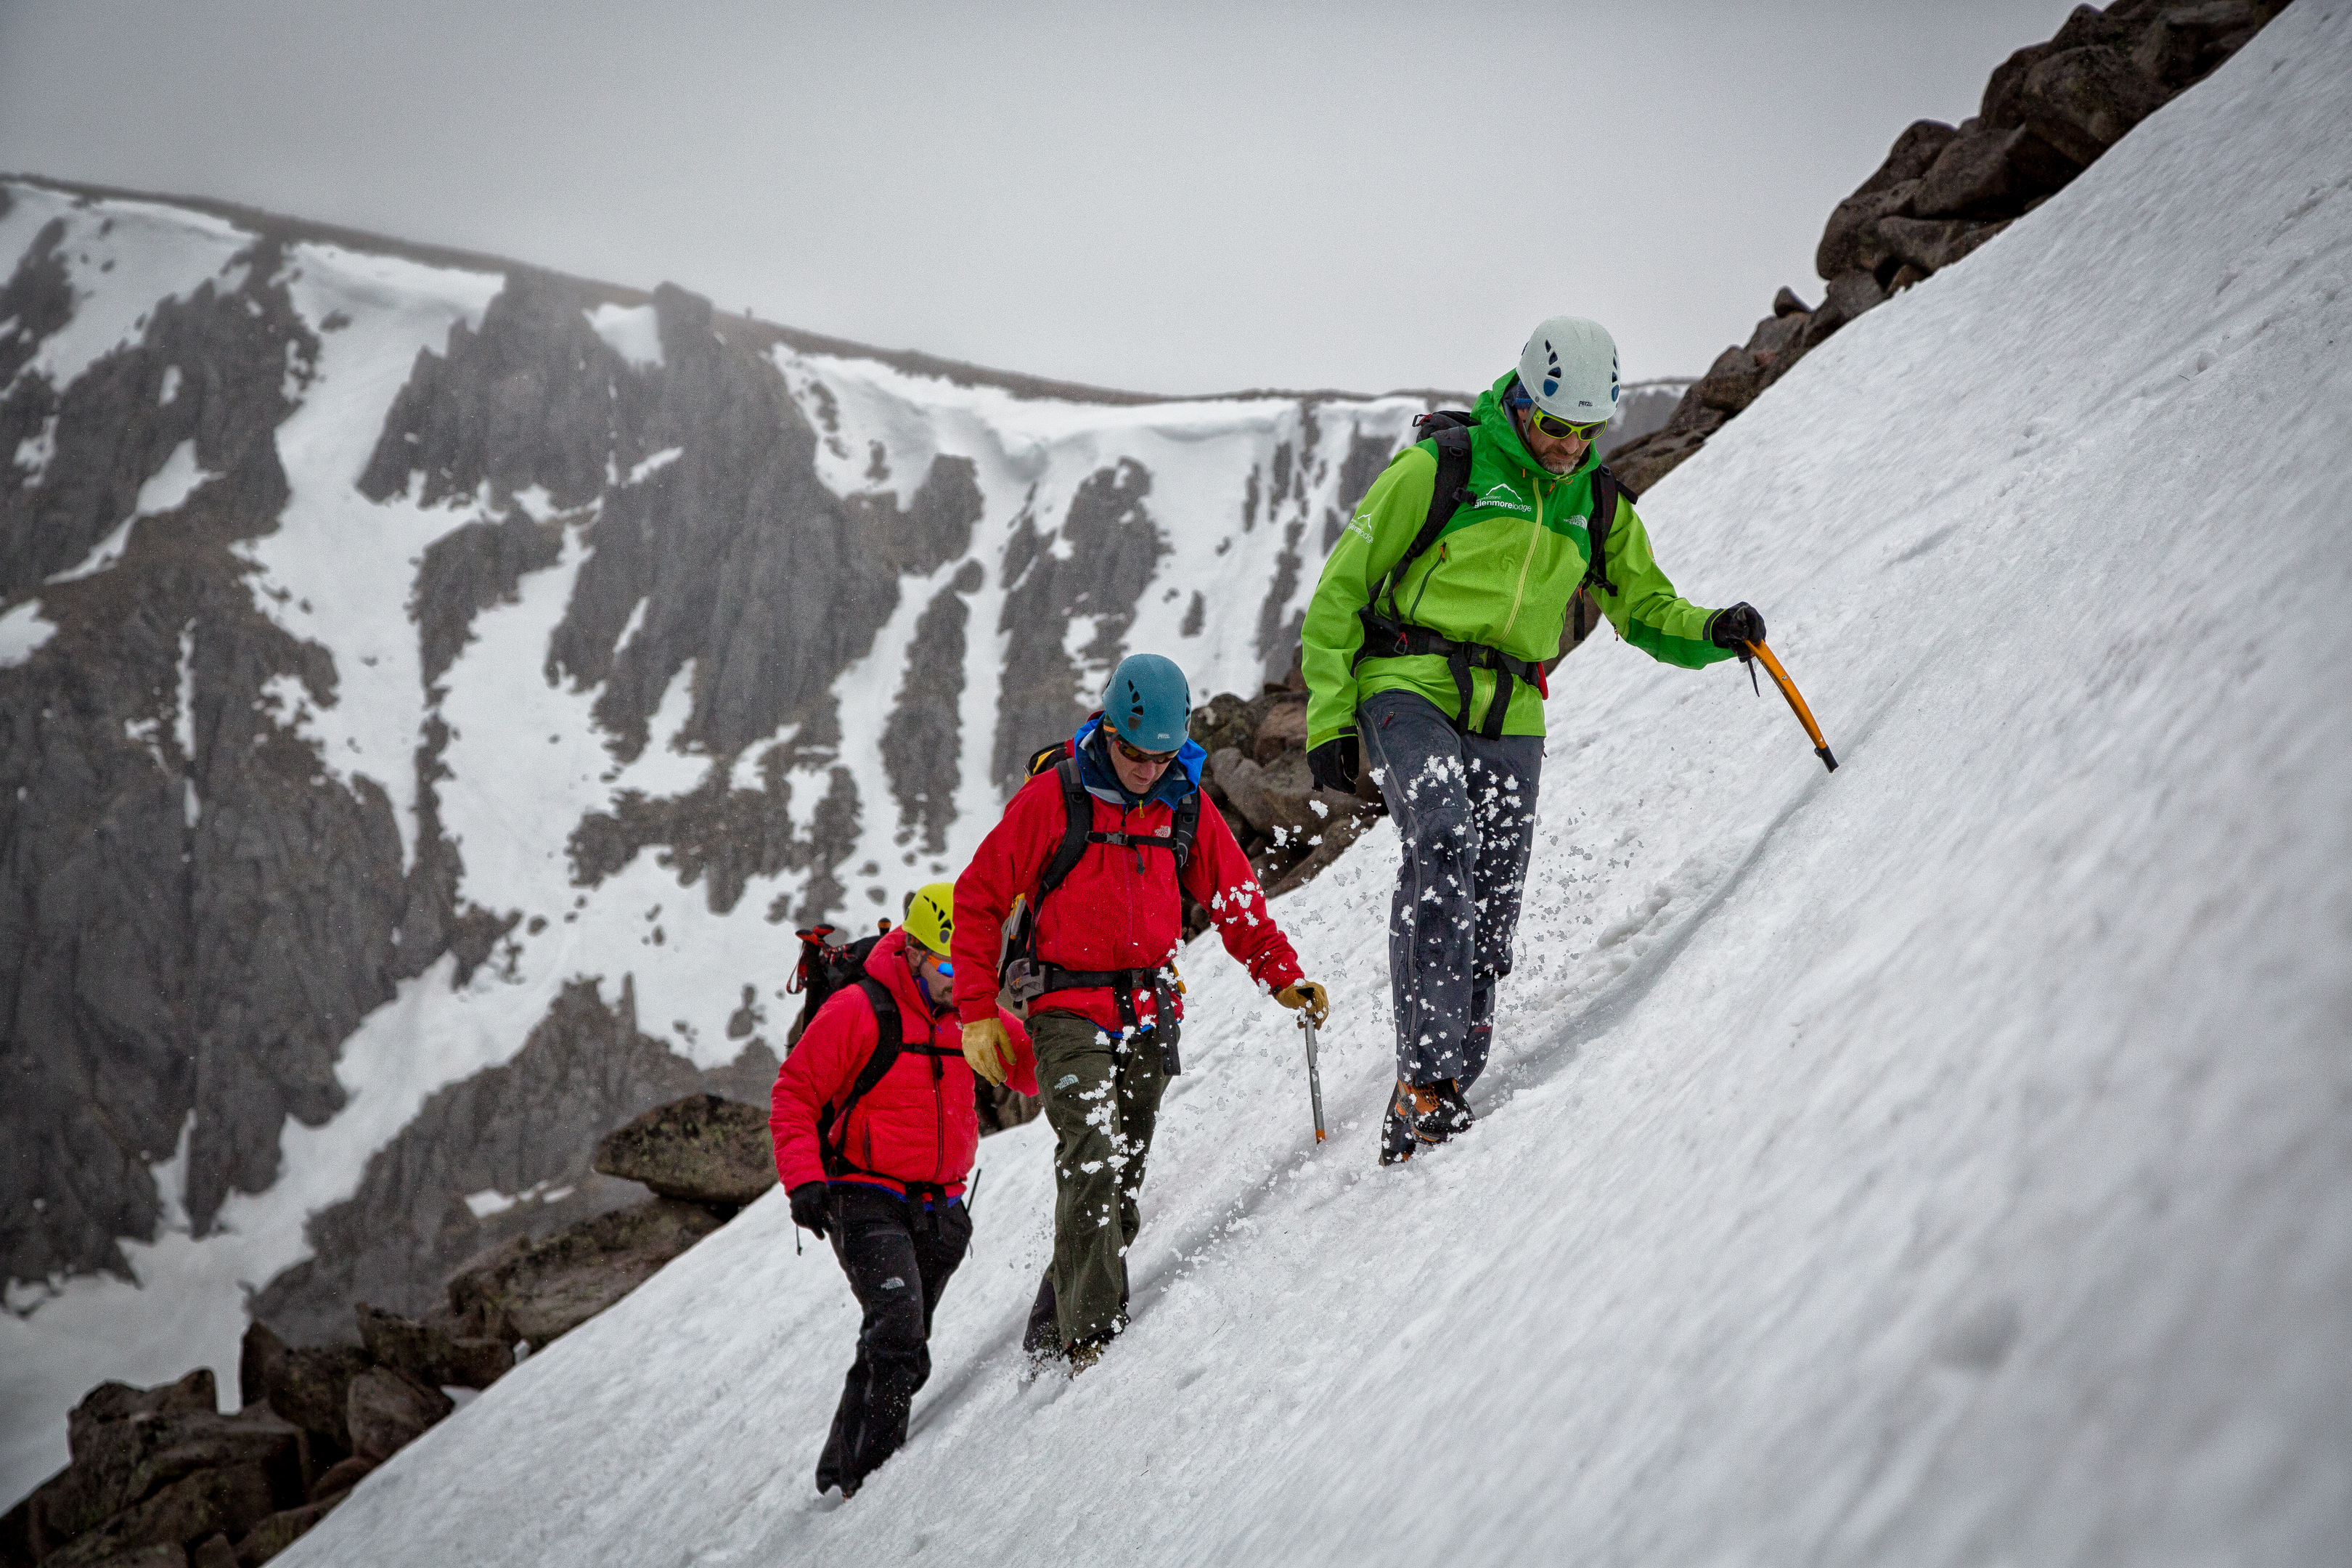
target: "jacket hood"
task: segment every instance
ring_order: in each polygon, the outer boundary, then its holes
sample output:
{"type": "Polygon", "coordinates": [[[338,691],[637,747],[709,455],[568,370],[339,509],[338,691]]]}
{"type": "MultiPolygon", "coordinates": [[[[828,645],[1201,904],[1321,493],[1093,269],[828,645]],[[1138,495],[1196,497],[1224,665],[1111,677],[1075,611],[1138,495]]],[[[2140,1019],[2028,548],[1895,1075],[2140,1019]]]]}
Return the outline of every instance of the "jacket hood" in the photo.
{"type": "Polygon", "coordinates": [[[1554,475],[1536,459],[1521,438],[1516,422],[1503,402],[1504,395],[1517,378],[1516,370],[1506,374],[1480,395],[1473,410],[1478,425],[1496,448],[1499,456],[1533,477],[1538,477],[1549,482],[1559,482],[1590,473],[1601,465],[1599,440],[1588,442],[1587,451],[1578,468],[1569,475],[1554,475]]]}
{"type": "Polygon", "coordinates": [[[888,989],[899,1008],[902,1019],[928,1019],[936,1012],[924,997],[905,954],[908,938],[904,927],[896,927],[877,940],[865,963],[865,973],[888,989]]]}
{"type": "Polygon", "coordinates": [[[1081,779],[1089,792],[1113,804],[1145,804],[1156,799],[1174,807],[1200,787],[1201,773],[1208,756],[1202,747],[1188,738],[1179,750],[1174,763],[1142,797],[1135,796],[1124,788],[1097,737],[1101,726],[1102,714],[1098,711],[1089,716],[1074,735],[1074,750],[1080,763],[1081,779]]]}

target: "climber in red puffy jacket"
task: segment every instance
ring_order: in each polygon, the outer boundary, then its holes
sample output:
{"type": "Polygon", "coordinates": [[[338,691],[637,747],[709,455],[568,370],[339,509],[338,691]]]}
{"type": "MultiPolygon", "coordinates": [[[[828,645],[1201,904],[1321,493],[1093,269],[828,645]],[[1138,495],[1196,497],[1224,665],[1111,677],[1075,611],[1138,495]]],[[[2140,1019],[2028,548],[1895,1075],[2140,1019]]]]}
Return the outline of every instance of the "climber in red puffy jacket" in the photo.
{"type": "MultiPolygon", "coordinates": [[[[905,925],[875,943],[860,984],[845,986],[824,1003],[780,1070],[772,1095],[771,1124],[777,1167],[797,1225],[828,1237],[864,1312],[856,1356],[816,1472],[817,1488],[854,1495],[867,1474],[904,1443],[912,1396],[929,1377],[929,1331],[940,1295],[969,1246],[971,1224],[961,1199],[979,1139],[972,1073],[963,1055],[951,994],[952,886],[935,882],[914,895],[905,925]],[[893,1014],[900,1048],[884,1073],[842,1113],[884,1039],[882,1014],[874,989],[893,1014]]],[[[1011,1082],[1024,1093],[1036,1093],[1034,1056],[1025,1029],[1009,1014],[999,1015],[1014,1048],[1011,1082]]]]}
{"type": "Polygon", "coordinates": [[[999,976],[1026,1007],[1045,1116],[1056,1133],[1056,1225],[1054,1258],[1040,1286],[1024,1343],[1035,1356],[1064,1355],[1073,1373],[1091,1364],[1127,1321],[1126,1256],[1140,1227],[1139,1197],[1166,1080],[1178,1072],[1181,1012],[1171,965],[1183,937],[1182,894],[1205,907],[1225,949],[1276,1002],[1322,1021],[1328,1005],[1323,986],[1304,978],[1292,945],[1276,926],[1249,862],[1201,783],[1203,748],[1189,738],[1190,686],[1179,667],[1160,655],[1138,653],[1122,659],[1104,693],[1104,707],[1062,745],[1045,750],[955,885],[963,918],[951,943],[964,1050],[979,1072],[995,1080],[1013,1052],[996,1025],[999,976]]]}

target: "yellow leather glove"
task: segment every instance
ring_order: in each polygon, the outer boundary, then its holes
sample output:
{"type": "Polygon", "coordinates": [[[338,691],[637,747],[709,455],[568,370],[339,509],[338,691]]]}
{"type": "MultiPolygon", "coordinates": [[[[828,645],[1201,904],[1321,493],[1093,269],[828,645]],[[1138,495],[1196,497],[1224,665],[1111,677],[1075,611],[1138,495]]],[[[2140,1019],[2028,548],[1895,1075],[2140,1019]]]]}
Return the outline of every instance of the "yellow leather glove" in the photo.
{"type": "Polygon", "coordinates": [[[1002,1087],[1015,1059],[1015,1047],[1001,1019],[993,1018],[961,1025],[961,1052],[971,1069],[990,1084],[1002,1087]]]}
{"type": "Polygon", "coordinates": [[[1275,994],[1276,1000],[1283,1005],[1293,1010],[1305,1009],[1318,1029],[1327,1020],[1329,1005],[1328,993],[1322,985],[1312,981],[1303,980],[1275,994]]]}

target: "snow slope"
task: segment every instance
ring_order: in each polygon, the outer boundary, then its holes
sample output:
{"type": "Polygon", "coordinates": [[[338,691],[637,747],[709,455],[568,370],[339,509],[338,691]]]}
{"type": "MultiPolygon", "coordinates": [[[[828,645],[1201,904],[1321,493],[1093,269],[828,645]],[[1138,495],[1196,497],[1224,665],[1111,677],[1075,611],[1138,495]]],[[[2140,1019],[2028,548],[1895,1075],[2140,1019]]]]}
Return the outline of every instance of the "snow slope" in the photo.
{"type": "Polygon", "coordinates": [[[1042,1126],[988,1142],[976,1249],[947,1295],[910,1446],[845,1506],[809,1489],[856,1320],[831,1258],[794,1255],[777,1194],[399,1456],[283,1560],[288,1563],[931,1562],[2343,1562],[2352,1538],[2352,555],[2342,537],[2352,466],[2352,6],[2306,0],[2008,235],[1842,332],[1658,490],[1645,509],[1666,565],[1698,600],[1754,599],[1846,765],[1826,777],[1775,697],[1752,698],[1734,665],[1690,676],[1609,644],[1579,655],[1558,683],[1530,908],[1473,1133],[1399,1172],[1374,1167],[1372,1121],[1390,1068],[1379,910],[1394,847],[1381,836],[1277,911],[1339,1000],[1324,1066],[1336,1142],[1312,1152],[1296,1036],[1219,955],[1195,953],[1187,1074],[1169,1095],[1134,1263],[1138,1320],[1095,1373],[1024,1382],[1014,1343],[1045,1247],[1051,1176],[1042,1126]]]}

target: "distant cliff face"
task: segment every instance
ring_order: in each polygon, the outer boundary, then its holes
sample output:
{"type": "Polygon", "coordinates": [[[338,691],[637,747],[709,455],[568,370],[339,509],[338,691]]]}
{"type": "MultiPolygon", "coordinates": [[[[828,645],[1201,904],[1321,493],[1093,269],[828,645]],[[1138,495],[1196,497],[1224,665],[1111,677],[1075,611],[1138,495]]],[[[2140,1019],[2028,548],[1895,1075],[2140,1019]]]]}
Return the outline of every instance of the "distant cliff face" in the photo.
{"type": "MultiPolygon", "coordinates": [[[[58,1280],[99,1269],[146,1278],[234,1233],[261,1313],[295,1339],[347,1331],[352,1294],[404,1311],[430,1303],[446,1269],[479,1247],[621,1199],[585,1163],[594,1137],[641,1109],[698,1088],[758,1099],[782,1041],[795,923],[895,916],[903,891],[961,867],[1030,751],[1074,725],[1119,656],[1147,647],[1176,656],[1202,697],[1282,674],[1322,554],[1427,400],[1272,396],[1159,403],[870,353],[728,316],[670,287],[647,295],[262,218],[19,183],[0,185],[0,1247],[21,1342],[68,1331],[41,1303],[58,1280]]],[[[110,1333],[102,1291],[76,1333],[110,1333]]]]}

